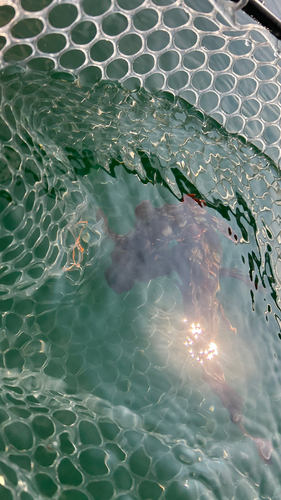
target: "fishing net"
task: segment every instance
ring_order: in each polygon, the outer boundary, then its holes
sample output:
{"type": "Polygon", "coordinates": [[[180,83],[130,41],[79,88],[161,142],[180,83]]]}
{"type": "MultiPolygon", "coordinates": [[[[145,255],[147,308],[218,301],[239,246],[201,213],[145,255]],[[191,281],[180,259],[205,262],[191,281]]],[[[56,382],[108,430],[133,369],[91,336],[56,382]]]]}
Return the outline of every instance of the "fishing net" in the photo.
{"type": "MultiPolygon", "coordinates": [[[[145,1],[137,0],[65,2],[24,0],[0,5],[2,53],[0,139],[1,266],[0,270],[1,318],[0,496],[5,500],[48,498],[63,500],[200,499],[281,498],[278,477],[279,445],[278,364],[281,354],[279,332],[280,249],[280,194],[278,163],[280,155],[280,56],[271,36],[258,25],[235,26],[232,13],[206,1],[145,1]],[[113,246],[98,210],[103,209],[111,229],[124,234],[134,227],[134,208],[148,197],[154,205],[173,202],[189,191],[205,199],[211,213],[227,219],[243,244],[236,247],[226,240],[224,266],[243,266],[265,291],[257,295],[240,284],[238,302],[228,316],[241,335],[223,338],[225,374],[246,399],[245,412],[251,434],[272,439],[276,461],[271,470],[263,464],[252,441],[246,439],[230,421],[227,410],[214,401],[195,362],[185,353],[181,297],[176,282],[165,276],[134,287],[125,297],[113,293],[103,275],[110,265],[113,246]]],[[[238,293],[222,284],[221,301],[238,293]]]]}
{"type": "Polygon", "coordinates": [[[34,70],[56,70],[78,75],[80,81],[92,84],[102,79],[117,80],[130,90],[143,86],[149,91],[165,90],[180,95],[190,103],[212,116],[230,132],[242,134],[278,162],[280,154],[280,57],[277,40],[259,25],[247,24],[249,17],[238,11],[239,26],[234,21],[236,4],[224,1],[216,2],[187,0],[183,1],[162,0],[152,1],[102,0],[77,2],[41,1],[26,0],[21,2],[10,2],[0,6],[1,26],[2,67],[19,62],[34,70]]]}

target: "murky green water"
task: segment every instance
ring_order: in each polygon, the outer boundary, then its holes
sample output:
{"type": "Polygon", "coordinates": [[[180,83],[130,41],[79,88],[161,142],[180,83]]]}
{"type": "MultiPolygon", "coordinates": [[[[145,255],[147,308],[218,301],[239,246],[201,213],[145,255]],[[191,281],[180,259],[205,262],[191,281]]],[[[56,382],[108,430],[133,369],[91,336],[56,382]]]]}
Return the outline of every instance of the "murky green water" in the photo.
{"type": "Polygon", "coordinates": [[[1,479],[0,498],[28,500],[39,497],[64,500],[109,499],[233,499],[280,498],[279,360],[281,353],[279,334],[279,232],[280,180],[274,165],[256,149],[227,134],[215,122],[207,120],[184,102],[167,95],[151,96],[142,91],[131,94],[114,84],[102,83],[90,89],[54,76],[9,71],[1,75],[2,96],[1,147],[1,225],[0,246],[2,261],[0,272],[2,326],[1,333],[1,479]],[[182,322],[184,311],[176,273],[135,284],[128,293],[116,294],[106,282],[105,271],[109,268],[114,245],[97,213],[102,208],[112,231],[123,235],[133,230],[136,220],[134,209],[144,200],[150,200],[154,207],[178,203],[184,193],[192,193],[206,201],[208,213],[225,220],[238,235],[239,245],[218,234],[223,250],[222,267],[239,269],[246,278],[250,274],[259,291],[253,291],[241,280],[222,276],[218,296],[227,318],[238,331],[234,335],[226,321],[220,320],[217,341],[220,362],[228,384],[244,397],[243,417],[247,433],[270,440],[274,448],[271,467],[263,462],[253,440],[244,435],[230,420],[228,411],[203,380],[201,366],[189,355],[182,322]]]}

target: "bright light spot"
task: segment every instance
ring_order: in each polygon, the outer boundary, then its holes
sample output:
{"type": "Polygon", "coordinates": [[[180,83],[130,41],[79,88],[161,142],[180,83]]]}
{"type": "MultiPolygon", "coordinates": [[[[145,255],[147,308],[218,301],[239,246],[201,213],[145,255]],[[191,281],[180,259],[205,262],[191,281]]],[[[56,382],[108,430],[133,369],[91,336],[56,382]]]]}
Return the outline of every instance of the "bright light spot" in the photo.
{"type": "MultiPolygon", "coordinates": [[[[200,323],[192,323],[189,330],[189,335],[186,340],[184,345],[190,347],[188,346],[193,346],[189,350],[192,357],[202,364],[208,360],[211,360],[214,356],[218,355],[218,350],[217,345],[213,342],[210,343],[208,347],[204,346],[205,336],[201,335],[203,331],[201,327],[200,323]]],[[[183,318],[183,322],[187,322],[187,318],[183,318]]]]}
{"type": "Polygon", "coordinates": [[[0,479],[0,483],[3,487],[5,484],[5,480],[3,476],[1,474],[0,479]]]}
{"type": "Polygon", "coordinates": [[[205,350],[205,354],[207,355],[207,359],[211,359],[216,355],[218,355],[218,352],[216,344],[212,342],[211,344],[210,342],[209,348],[205,350]]]}
{"type": "Polygon", "coordinates": [[[191,329],[191,333],[196,336],[197,334],[197,336],[201,334],[202,333],[202,329],[199,323],[196,325],[193,323],[192,322],[191,329]]]}

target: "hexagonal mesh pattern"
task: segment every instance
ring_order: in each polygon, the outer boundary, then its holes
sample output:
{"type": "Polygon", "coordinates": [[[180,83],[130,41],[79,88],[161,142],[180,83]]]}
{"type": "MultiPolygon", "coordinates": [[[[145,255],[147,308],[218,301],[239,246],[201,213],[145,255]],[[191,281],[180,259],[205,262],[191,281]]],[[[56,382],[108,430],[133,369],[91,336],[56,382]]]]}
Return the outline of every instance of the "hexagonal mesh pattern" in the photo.
{"type": "MultiPolygon", "coordinates": [[[[270,493],[275,490],[270,480],[263,482],[263,464],[252,441],[238,433],[221,403],[214,406],[214,396],[202,381],[201,372],[183,347],[186,337],[182,322],[182,301],[176,281],[166,276],[136,285],[127,295],[117,295],[105,281],[105,270],[110,266],[113,243],[106,233],[104,219],[98,222],[97,211],[101,208],[108,218],[109,225],[117,231],[121,220],[123,233],[134,225],[134,207],[148,197],[155,206],[164,202],[175,203],[175,197],[195,186],[211,205],[223,208],[226,203],[231,226],[247,245],[226,247],[226,265],[249,261],[256,280],[263,280],[269,288],[273,282],[272,269],[278,269],[280,224],[278,198],[278,174],[268,159],[248,144],[244,144],[181,100],[170,101],[165,95],[155,98],[143,90],[132,94],[116,84],[103,82],[91,88],[50,75],[10,68],[1,75],[2,115],[10,125],[2,128],[1,185],[1,303],[1,396],[0,404],[1,494],[3,498],[27,500],[46,498],[65,500],[174,498],[215,499],[222,497],[240,499],[244,491],[270,493]]],[[[240,301],[232,312],[232,320],[242,336],[222,336],[223,365],[228,377],[243,395],[254,373],[253,389],[247,395],[248,432],[278,440],[278,402],[270,388],[278,383],[278,371],[272,360],[272,351],[280,355],[280,343],[275,334],[274,303],[267,294],[268,310],[253,317],[249,292],[246,287],[239,292],[240,301]],[[261,341],[248,348],[250,330],[261,341]],[[247,303],[251,310],[240,313],[247,303]],[[264,360],[257,368],[255,358],[264,360]],[[242,339],[246,328],[248,341],[242,339]]],[[[256,300],[263,312],[265,299],[262,293],[256,300]]],[[[222,292],[230,297],[232,284],[222,292]]]]}
{"type": "MultiPolygon", "coordinates": [[[[237,31],[208,1],[130,0],[39,1],[32,0],[10,1],[0,5],[2,56],[0,134],[0,248],[1,256],[0,279],[0,500],[30,500],[50,498],[54,500],[233,500],[280,497],[278,464],[280,441],[279,369],[281,349],[276,331],[280,324],[280,174],[271,158],[279,159],[279,58],[262,27],[252,27],[237,31]],[[202,378],[201,367],[187,351],[181,291],[175,276],[162,276],[136,284],[129,292],[119,296],[106,282],[105,273],[111,265],[114,245],[107,228],[123,235],[134,229],[136,207],[146,199],[158,208],[191,191],[206,200],[209,213],[226,219],[240,239],[237,246],[222,236],[223,266],[241,269],[242,282],[249,272],[257,288],[222,283],[219,299],[226,310],[218,336],[222,367],[228,383],[243,396],[246,436],[233,423],[226,408],[202,378]],[[273,468],[266,467],[258,453],[253,439],[262,437],[273,442],[273,468]],[[238,336],[230,332],[230,321],[237,328],[238,336]],[[246,143],[237,133],[251,140],[246,143]]],[[[214,238],[221,243],[213,227],[214,238]]]]}
{"type": "Polygon", "coordinates": [[[74,1],[45,0],[40,3],[31,0],[11,1],[0,7],[1,25],[2,66],[17,62],[22,62],[34,69],[54,69],[75,73],[82,82],[93,83],[102,79],[117,80],[130,90],[142,86],[151,91],[167,90],[179,95],[219,121],[229,132],[242,134],[271,156],[275,161],[279,159],[280,133],[280,55],[268,40],[267,32],[260,27],[248,25],[236,30],[209,1],[177,0],[120,0],[74,1]]]}

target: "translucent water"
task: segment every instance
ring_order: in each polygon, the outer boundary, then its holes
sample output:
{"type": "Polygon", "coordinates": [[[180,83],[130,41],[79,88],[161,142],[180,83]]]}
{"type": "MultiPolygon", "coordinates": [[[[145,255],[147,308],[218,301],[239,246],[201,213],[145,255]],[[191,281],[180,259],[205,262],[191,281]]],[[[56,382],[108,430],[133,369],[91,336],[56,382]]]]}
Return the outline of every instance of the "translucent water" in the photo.
{"type": "Polygon", "coordinates": [[[279,317],[280,262],[279,258],[280,216],[280,177],[272,162],[255,148],[234,136],[184,102],[167,94],[150,95],[144,91],[132,93],[115,84],[101,83],[91,88],[58,76],[16,70],[1,74],[2,98],[1,147],[1,303],[1,453],[1,498],[28,500],[33,498],[74,499],[233,499],[280,498],[279,359],[281,355],[279,317]],[[111,265],[115,243],[98,211],[103,211],[111,231],[123,235],[133,230],[136,222],[135,208],[147,199],[156,208],[168,203],[178,205],[184,193],[191,193],[205,200],[207,213],[227,222],[238,237],[238,245],[214,229],[215,237],[223,249],[222,268],[237,268],[244,279],[222,277],[217,297],[223,308],[216,340],[219,358],[227,383],[244,398],[243,417],[246,430],[251,436],[269,439],[273,444],[272,465],[266,465],[259,455],[254,440],[244,435],[230,419],[229,412],[203,379],[201,367],[186,347],[183,300],[176,272],[137,282],[128,292],[117,294],[107,283],[105,273],[111,265]],[[238,332],[231,331],[229,321],[238,332]]]}

